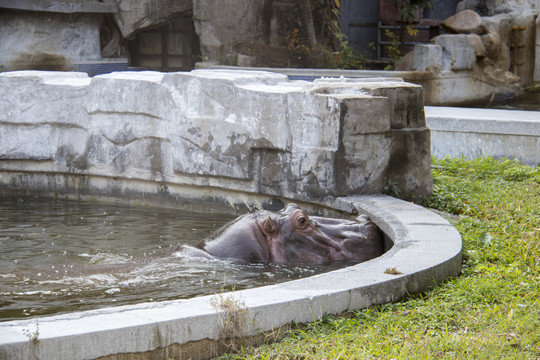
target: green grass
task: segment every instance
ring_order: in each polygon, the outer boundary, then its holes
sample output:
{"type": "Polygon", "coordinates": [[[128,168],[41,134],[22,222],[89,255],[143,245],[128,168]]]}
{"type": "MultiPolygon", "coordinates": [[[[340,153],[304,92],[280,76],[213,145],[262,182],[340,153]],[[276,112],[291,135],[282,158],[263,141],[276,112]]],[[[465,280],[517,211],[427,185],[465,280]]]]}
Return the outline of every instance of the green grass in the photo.
{"type": "Polygon", "coordinates": [[[396,303],[357,311],[340,317],[327,316],[315,323],[293,329],[281,342],[263,346],[243,349],[237,354],[224,355],[222,359],[460,359],[540,359],[540,168],[525,167],[511,160],[498,161],[487,157],[471,161],[456,159],[433,160],[434,195],[423,200],[423,205],[461,216],[454,224],[462,236],[464,244],[462,273],[457,279],[451,279],[426,293],[405,298],[396,303]]]}

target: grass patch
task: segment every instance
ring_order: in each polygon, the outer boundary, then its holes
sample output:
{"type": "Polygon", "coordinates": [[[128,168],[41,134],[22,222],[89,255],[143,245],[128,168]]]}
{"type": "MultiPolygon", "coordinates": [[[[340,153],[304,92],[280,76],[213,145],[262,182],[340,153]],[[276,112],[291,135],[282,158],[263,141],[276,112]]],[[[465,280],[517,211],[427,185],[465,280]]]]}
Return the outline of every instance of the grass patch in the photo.
{"type": "Polygon", "coordinates": [[[433,160],[434,195],[423,200],[423,206],[460,215],[459,220],[454,224],[462,236],[464,244],[462,274],[419,296],[406,298],[397,303],[357,311],[342,317],[328,316],[317,322],[293,329],[285,339],[278,343],[242,349],[239,353],[224,355],[222,359],[454,359],[539,359],[540,353],[540,168],[521,166],[517,161],[483,158],[471,161],[456,159],[433,160]]]}

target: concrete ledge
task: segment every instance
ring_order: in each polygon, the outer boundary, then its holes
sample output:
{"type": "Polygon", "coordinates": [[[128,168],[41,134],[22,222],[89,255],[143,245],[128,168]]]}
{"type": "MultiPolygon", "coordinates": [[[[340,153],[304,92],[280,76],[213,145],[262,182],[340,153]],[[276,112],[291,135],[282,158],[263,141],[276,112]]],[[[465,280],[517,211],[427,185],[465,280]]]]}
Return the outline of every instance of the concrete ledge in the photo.
{"type": "Polygon", "coordinates": [[[114,13],[118,11],[117,5],[113,2],[109,0],[103,1],[87,1],[83,2],[79,1],[37,0],[0,0],[0,8],[3,8],[32,11],[39,11],[65,13],[114,13]]]}
{"type": "MultiPolygon", "coordinates": [[[[294,68],[281,68],[259,67],[249,67],[222,65],[210,62],[199,62],[195,64],[195,69],[218,69],[222,70],[231,69],[250,71],[264,71],[277,73],[287,75],[290,79],[312,81],[321,78],[329,78],[333,77],[338,78],[343,77],[351,79],[370,78],[375,78],[391,80],[402,79],[406,81],[410,78],[418,78],[424,80],[431,80],[439,78],[432,73],[427,71],[398,71],[376,70],[353,70],[331,69],[294,68]]],[[[445,76],[452,76],[447,74],[445,76]]]]}
{"type": "Polygon", "coordinates": [[[4,135],[0,144],[0,171],[18,171],[138,179],[170,185],[211,186],[252,193],[284,197],[301,201],[358,194],[381,193],[390,178],[405,193],[418,197],[431,194],[432,188],[429,131],[425,126],[421,87],[399,81],[325,79],[313,82],[291,81],[284,75],[267,72],[220,70],[196,70],[191,72],[164,73],[154,72],[116,72],[90,78],[82,73],[21,71],[0,73],[0,89],[7,89],[0,101],[0,131],[4,135]]]}
{"type": "Polygon", "coordinates": [[[431,154],[438,158],[453,157],[463,157],[471,159],[481,156],[491,156],[497,158],[515,158],[526,165],[537,166],[540,162],[540,112],[528,111],[467,108],[439,107],[425,106],[426,122],[431,131],[431,154]]]}
{"type": "Polygon", "coordinates": [[[352,70],[318,69],[276,68],[259,68],[219,65],[209,62],[199,62],[194,66],[199,69],[234,69],[267,71],[285,74],[292,80],[299,80],[312,81],[321,77],[367,78],[403,79],[404,81],[422,86],[425,104],[435,106],[443,105],[450,106],[466,106],[482,104],[488,104],[494,93],[518,93],[518,87],[509,85],[502,87],[498,84],[493,84],[475,75],[472,70],[461,70],[455,71],[447,70],[436,72],[421,70],[394,71],[376,70],[352,70]]]}
{"type": "MultiPolygon", "coordinates": [[[[294,322],[304,323],[316,320],[325,314],[336,314],[377,304],[395,301],[408,293],[423,291],[433,284],[458,275],[460,271],[462,245],[460,235],[454,227],[441,217],[417,205],[380,195],[337,198],[326,204],[338,210],[355,207],[361,212],[369,215],[394,243],[393,247],[381,257],[358,265],[296,281],[219,295],[225,299],[236,299],[247,308],[248,314],[244,336],[262,340],[261,334],[274,333],[294,322]],[[402,274],[392,275],[384,273],[387,268],[395,268],[402,274]]],[[[0,323],[0,359],[65,359],[80,358],[91,359],[103,357],[110,359],[162,357],[187,358],[207,358],[218,355],[223,349],[223,318],[228,314],[217,310],[210,302],[217,296],[206,296],[191,299],[123,306],[34,319],[0,323]],[[32,334],[37,334],[37,340],[32,338],[32,334]]]]}

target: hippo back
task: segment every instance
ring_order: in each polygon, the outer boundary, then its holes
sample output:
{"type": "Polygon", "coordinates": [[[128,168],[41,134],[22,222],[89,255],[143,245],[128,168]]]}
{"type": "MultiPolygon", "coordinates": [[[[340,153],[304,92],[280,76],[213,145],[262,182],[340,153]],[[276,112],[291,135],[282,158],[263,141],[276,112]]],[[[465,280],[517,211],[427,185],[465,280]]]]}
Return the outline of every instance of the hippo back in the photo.
{"type": "Polygon", "coordinates": [[[246,214],[229,223],[199,243],[197,247],[218,258],[231,259],[243,262],[254,263],[265,263],[270,261],[270,254],[268,245],[264,236],[257,225],[258,214],[246,214]]]}

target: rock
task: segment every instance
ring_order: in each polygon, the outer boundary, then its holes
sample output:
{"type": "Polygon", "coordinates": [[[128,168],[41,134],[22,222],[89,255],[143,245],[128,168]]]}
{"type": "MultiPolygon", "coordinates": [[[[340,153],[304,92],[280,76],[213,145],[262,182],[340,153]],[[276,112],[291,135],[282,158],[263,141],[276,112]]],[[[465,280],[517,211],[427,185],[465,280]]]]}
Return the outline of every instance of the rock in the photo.
{"type": "Polygon", "coordinates": [[[237,63],[238,66],[268,67],[288,67],[294,60],[294,52],[289,50],[285,47],[270,46],[256,42],[241,42],[234,45],[231,50],[238,54],[237,63]]]}
{"type": "Polygon", "coordinates": [[[533,10],[517,11],[512,13],[513,17],[512,28],[512,46],[514,51],[511,54],[512,58],[511,61],[513,65],[513,72],[522,79],[521,85],[525,86],[533,83],[535,72],[535,61],[540,64],[540,58],[535,58],[537,50],[540,44],[540,40],[537,36],[537,12],[533,10]],[[532,45],[536,43],[536,46],[532,45]]]}
{"type": "Polygon", "coordinates": [[[513,19],[513,16],[509,14],[497,14],[497,15],[486,17],[482,17],[484,22],[488,28],[488,32],[492,31],[498,33],[501,37],[502,41],[506,44],[510,44],[511,28],[512,23],[513,19]]]}
{"type": "Polygon", "coordinates": [[[501,69],[508,70],[510,66],[510,51],[508,45],[502,41],[500,35],[496,32],[490,31],[489,33],[482,36],[482,41],[485,47],[487,56],[494,64],[494,66],[501,69]]]}
{"type": "Polygon", "coordinates": [[[13,9],[40,12],[49,12],[69,14],[80,13],[112,13],[116,12],[117,8],[114,0],[83,1],[75,0],[44,0],[34,1],[30,0],[20,1],[4,1],[6,0],[0,2],[3,7],[13,9]]]}
{"type": "Polygon", "coordinates": [[[257,66],[257,60],[255,56],[240,54],[238,54],[237,61],[237,65],[241,67],[253,67],[257,66]]]}
{"type": "Polygon", "coordinates": [[[473,10],[482,16],[486,16],[491,15],[493,11],[493,7],[488,0],[464,0],[459,2],[455,11],[459,12],[463,11],[467,9],[473,10]]]}
{"type": "Polygon", "coordinates": [[[0,13],[0,70],[17,70],[30,69],[53,70],[72,70],[72,64],[82,60],[101,59],[99,41],[99,26],[102,20],[102,15],[96,14],[60,14],[41,12],[12,12],[6,11],[0,13]]]}
{"type": "Polygon", "coordinates": [[[193,5],[191,0],[116,0],[118,5],[118,11],[114,16],[115,21],[124,38],[128,38],[137,30],[162,23],[168,20],[175,15],[182,14],[189,15],[192,11],[193,5]]]}
{"type": "Polygon", "coordinates": [[[288,46],[288,38],[297,25],[296,20],[300,17],[298,4],[296,0],[274,0],[271,5],[272,17],[270,23],[270,31],[269,40],[271,46],[288,46]]]}
{"type": "Polygon", "coordinates": [[[471,34],[467,35],[469,42],[473,45],[476,57],[481,58],[486,56],[486,49],[483,42],[481,37],[479,35],[475,34],[471,34]]]}
{"type": "Polygon", "coordinates": [[[238,43],[255,43],[268,44],[269,39],[270,19],[268,5],[269,1],[261,0],[246,1],[242,0],[221,0],[218,7],[213,0],[193,0],[193,10],[195,22],[195,29],[199,37],[202,57],[209,61],[215,61],[221,64],[232,65],[237,65],[237,53],[234,48],[238,43]]]}
{"type": "Polygon", "coordinates": [[[414,51],[411,51],[405,55],[396,62],[394,66],[394,70],[399,71],[408,71],[413,69],[414,55],[414,51]]]}
{"type": "Polygon", "coordinates": [[[482,40],[486,49],[486,54],[493,64],[494,67],[505,71],[510,70],[511,60],[510,55],[512,16],[508,14],[500,14],[498,15],[484,18],[484,20],[489,29],[488,33],[481,36],[482,40]]]}
{"type": "Polygon", "coordinates": [[[468,34],[472,33],[481,35],[487,32],[487,28],[482,19],[477,13],[471,10],[465,10],[450,17],[442,22],[442,26],[448,31],[453,33],[464,34],[468,34]]]}

